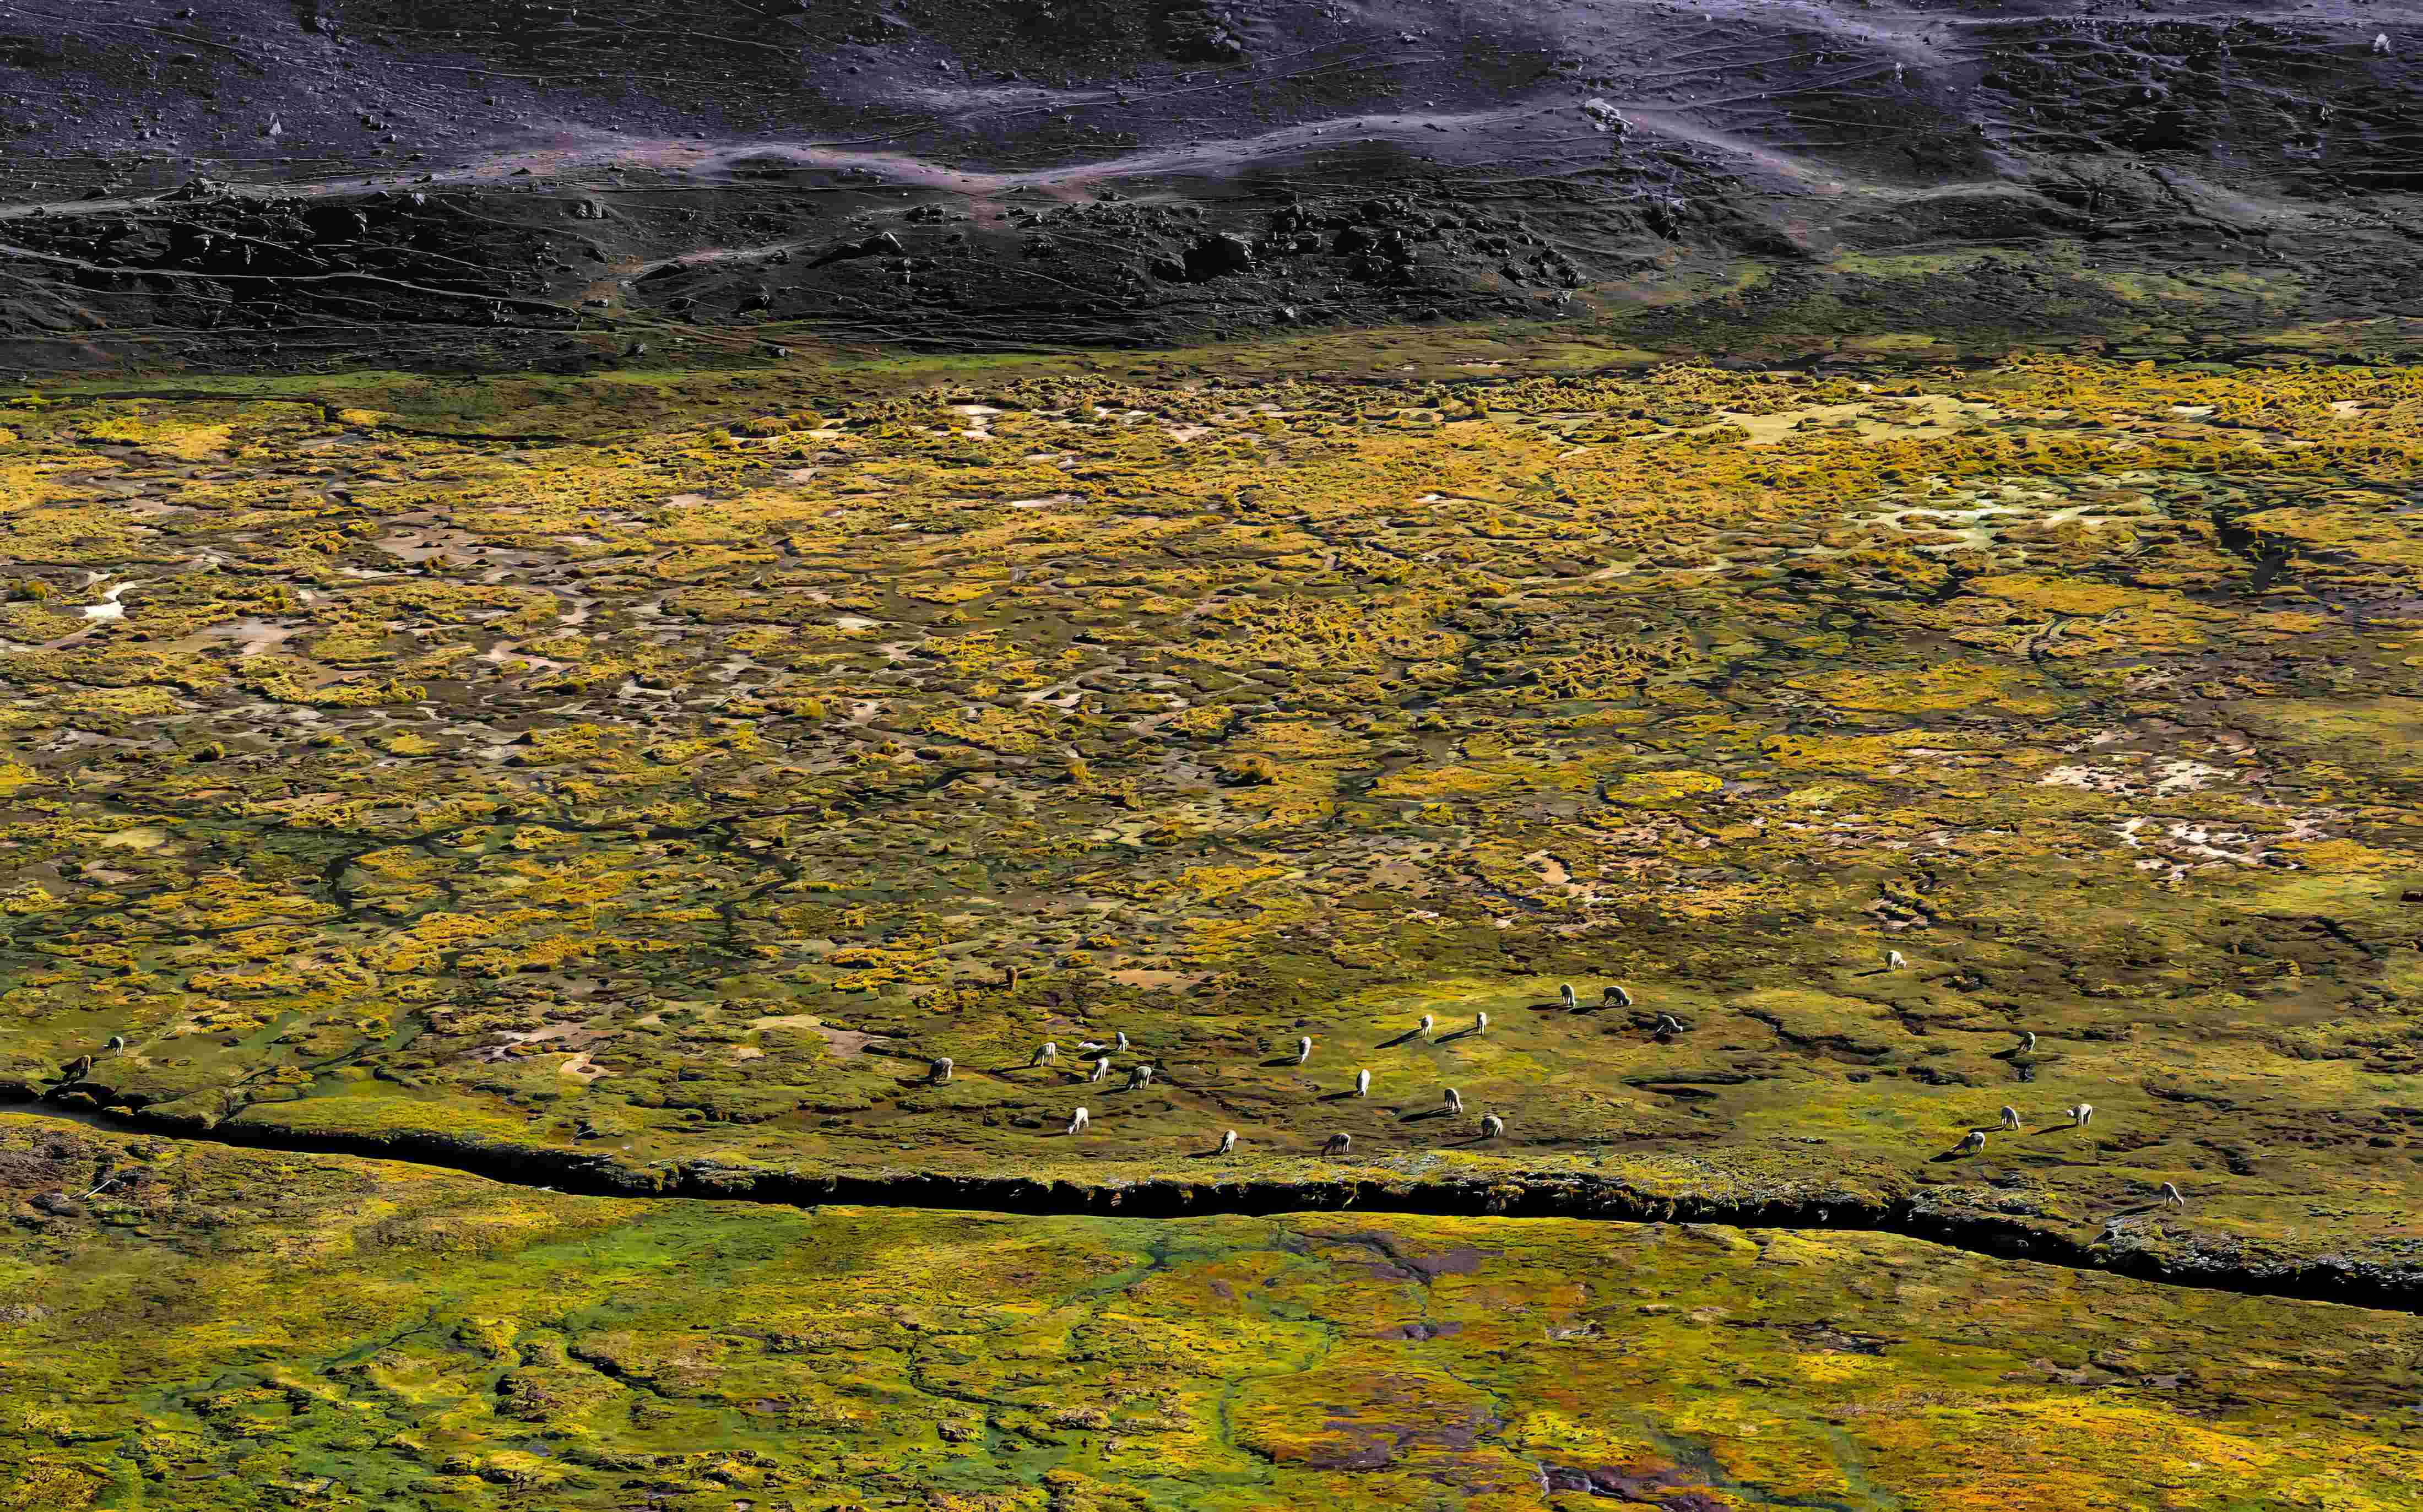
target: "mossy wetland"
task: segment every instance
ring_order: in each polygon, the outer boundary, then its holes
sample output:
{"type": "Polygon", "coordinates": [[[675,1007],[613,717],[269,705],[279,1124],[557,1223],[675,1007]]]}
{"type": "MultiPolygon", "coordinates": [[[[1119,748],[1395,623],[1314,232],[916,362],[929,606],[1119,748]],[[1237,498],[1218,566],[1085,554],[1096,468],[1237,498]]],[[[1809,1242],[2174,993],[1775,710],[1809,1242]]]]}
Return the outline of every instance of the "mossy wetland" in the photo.
{"type": "Polygon", "coordinates": [[[43,1215],[10,1239],[9,1420],[0,1425],[8,1506],[1259,1508],[1263,1507],[1949,1507],[2029,1502],[2080,1508],[2409,1505],[2423,1446],[2413,1422],[2423,1323],[2405,1313],[2248,1297],[1973,1257],[1899,1238],[1521,1219],[1334,1214],[1163,1220],[773,1207],[565,1196],[370,1160],[238,1153],[0,1114],[0,1190],[43,1215]]]}
{"type": "Polygon", "coordinates": [[[1937,366],[1890,352],[1772,372],[1427,332],[1283,352],[889,361],[562,377],[197,380],[133,394],[75,383],[0,401],[0,1077],[22,1108],[0,1119],[3,1506],[1422,1507],[2414,1506],[2423,1278],[2423,369],[2304,345],[2219,362],[2070,349],[1937,366]]]}

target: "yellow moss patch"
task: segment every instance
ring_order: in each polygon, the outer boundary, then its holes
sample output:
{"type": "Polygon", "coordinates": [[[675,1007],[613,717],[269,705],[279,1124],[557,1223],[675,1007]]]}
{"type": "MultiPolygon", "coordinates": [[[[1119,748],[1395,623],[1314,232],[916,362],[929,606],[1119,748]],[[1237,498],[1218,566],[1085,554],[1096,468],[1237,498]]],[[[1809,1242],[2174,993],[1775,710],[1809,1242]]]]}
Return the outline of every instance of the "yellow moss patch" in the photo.
{"type": "Polygon", "coordinates": [[[1451,766],[1410,769],[1385,776],[1373,785],[1372,790],[1378,797],[1441,798],[1491,795],[1511,790],[1519,785],[1517,779],[1506,772],[1451,766]]]}
{"type": "Polygon", "coordinates": [[[1685,771],[1633,772],[1607,785],[1609,802],[1631,807],[1672,806],[1720,789],[1724,786],[1721,778],[1706,772],[1685,771]]]}
{"type": "Polygon", "coordinates": [[[1788,686],[1818,695],[1836,707],[1852,711],[1902,713],[1946,712],[1993,706],[2013,713],[2049,713],[2058,705],[2041,693],[2013,692],[2019,674],[1972,662],[1954,661],[1940,665],[1876,673],[1845,671],[1791,679],[1788,686]]]}

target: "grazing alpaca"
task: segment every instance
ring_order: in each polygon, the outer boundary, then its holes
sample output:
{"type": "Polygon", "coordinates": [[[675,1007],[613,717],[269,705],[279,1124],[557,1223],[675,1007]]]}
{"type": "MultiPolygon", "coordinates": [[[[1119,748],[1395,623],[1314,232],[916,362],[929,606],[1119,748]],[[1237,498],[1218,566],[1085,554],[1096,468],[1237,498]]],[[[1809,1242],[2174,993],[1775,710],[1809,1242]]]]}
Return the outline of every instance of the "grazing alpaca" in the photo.
{"type": "Polygon", "coordinates": [[[1483,1138],[1491,1138],[1502,1136],[1505,1128],[1504,1121],[1496,1114],[1484,1115],[1481,1123],[1481,1134],[1483,1138]]]}
{"type": "Polygon", "coordinates": [[[1451,1087],[1444,1090],[1444,1101],[1448,1111],[1451,1114],[1461,1114],[1464,1110],[1463,1101],[1459,1091],[1451,1087]]]}
{"type": "Polygon", "coordinates": [[[1218,1153],[1223,1154],[1233,1153],[1238,1141],[1238,1134],[1233,1128],[1224,1132],[1218,1147],[1218,1153]]]}
{"type": "Polygon", "coordinates": [[[1625,988],[1620,985],[1609,985],[1603,991],[1602,1007],[1611,1007],[1630,1008],[1633,1004],[1632,996],[1625,988]]]}
{"type": "Polygon", "coordinates": [[[1901,970],[1907,965],[1906,959],[1900,951],[1889,949],[1886,953],[1886,969],[1891,970],[1901,970]]]}
{"type": "Polygon", "coordinates": [[[1313,1040],[1307,1036],[1299,1038],[1296,1063],[1300,1065],[1307,1063],[1313,1048],[1313,1040]]]}
{"type": "Polygon", "coordinates": [[[1324,1146],[1323,1153],[1327,1154],[1344,1154],[1351,1149],[1351,1136],[1343,1131],[1330,1136],[1324,1146]]]}
{"type": "Polygon", "coordinates": [[[1959,1143],[1956,1149],[1961,1153],[1982,1152],[1987,1143],[1984,1131],[1972,1130],[1959,1143]]]}
{"type": "Polygon", "coordinates": [[[1371,1074],[1369,1069],[1358,1070],[1354,1084],[1354,1096],[1359,1097],[1367,1096],[1371,1081],[1371,1074]]]}
{"type": "Polygon", "coordinates": [[[1066,1132],[1070,1136],[1086,1132],[1090,1125],[1090,1117],[1088,1109],[1080,1106],[1075,1111],[1066,1132]]]}
{"type": "Polygon", "coordinates": [[[2006,1106],[2001,1109],[2001,1127],[2007,1131],[2015,1131],[2021,1128],[2021,1120],[2015,1108],[2006,1106]]]}
{"type": "Polygon", "coordinates": [[[1127,1087],[1127,1090],[1134,1090],[1149,1085],[1153,1074],[1153,1067],[1139,1064],[1131,1068],[1127,1087]]]}
{"type": "Polygon", "coordinates": [[[936,1084],[948,1083],[951,1079],[955,1062],[949,1058],[945,1057],[933,1059],[929,1064],[929,1079],[936,1084]]]}
{"type": "Polygon", "coordinates": [[[1047,1042],[1040,1045],[1030,1061],[1030,1067],[1056,1061],[1058,1050],[1055,1042],[1047,1042]]]}
{"type": "Polygon", "coordinates": [[[1578,1008],[1578,998],[1575,988],[1570,983],[1560,986],[1560,995],[1563,1006],[1570,1011],[1578,1008]]]}
{"type": "Polygon", "coordinates": [[[2066,1113],[2072,1119],[2073,1126],[2083,1126],[2091,1121],[2095,1111],[2091,1104],[2083,1102],[2065,1109],[2066,1113]]]}
{"type": "Polygon", "coordinates": [[[1471,1032],[1478,1034],[1485,1032],[1490,1022],[1486,1011],[1478,1011],[1475,1015],[1474,1024],[1471,1032]]]}

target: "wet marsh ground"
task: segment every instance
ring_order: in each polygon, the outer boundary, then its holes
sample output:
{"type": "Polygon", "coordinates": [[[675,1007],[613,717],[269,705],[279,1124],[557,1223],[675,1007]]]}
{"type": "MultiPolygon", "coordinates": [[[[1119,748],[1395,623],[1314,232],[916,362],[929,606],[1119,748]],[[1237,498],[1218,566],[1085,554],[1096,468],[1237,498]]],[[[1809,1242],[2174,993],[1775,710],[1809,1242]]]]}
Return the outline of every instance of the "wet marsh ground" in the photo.
{"type": "Polygon", "coordinates": [[[1702,1512],[1730,1508],[2410,1506],[2423,1444],[2413,1409],[2423,1325],[2408,1314],[2205,1292],[1965,1255],[1893,1236],[1753,1233],[1723,1227],[1338,1214],[1157,1221],[580,1198],[361,1159],[234,1153],[0,1114],[0,1191],[24,1212],[8,1242],[10,1420],[0,1426],[0,1505],[220,1507],[1239,1507],[1575,1508],[1612,1502],[1702,1512]]]}
{"type": "MultiPolygon", "coordinates": [[[[425,379],[347,380],[340,402],[57,395],[0,407],[0,1062],[18,1092],[139,1124],[133,1137],[10,1123],[11,1158],[67,1167],[140,1143],[197,1175],[157,1218],[27,1164],[6,1255],[45,1319],[127,1340],[154,1244],[202,1281],[258,1246],[389,1290],[265,1341],[200,1323],[76,1381],[77,1345],[24,1335],[51,1374],[1,1446],[59,1506],[236,1465],[267,1413],[309,1418],[286,1494],[383,1506],[662,1494],[661,1505],[1433,1504],[1442,1488],[1505,1506],[1637,1493],[1666,1505],[1943,1505],[2030,1491],[2066,1505],[2403,1505],[2409,1318],[2014,1265],[1892,1238],[1417,1217],[1149,1220],[784,1212],[546,1195],[323,1158],[205,1151],[174,1133],[526,1165],[632,1191],[1011,1178],[1116,1202],[1139,1185],[1272,1192],[1600,1189],[1745,1214],[1886,1209],[2091,1265],[2404,1302],[2422,1293],[2423,849],[2415,820],[2423,378],[2411,367],[2283,356],[2237,365],[2025,355],[1987,370],[1535,372],[1494,350],[1465,374],[1386,384],[1000,361],[833,377],[798,370],[652,379],[636,422],[589,383],[449,427],[425,379]],[[1027,1378],[932,1388],[931,1364],[850,1310],[786,1325],[820,1366],[730,1402],[717,1350],[777,1354],[741,1306],[677,1281],[716,1254],[788,1254],[840,1223],[937,1309],[1057,1331],[1027,1378]],[[1053,1424],[1101,1358],[1065,1341],[1101,1286],[1250,1291],[1292,1267],[1338,1296],[1147,1338],[1102,1424],[1053,1424]],[[1524,1357],[1443,1332],[1274,1378],[1269,1362],[1394,1327],[1506,1328],[1488,1289],[1573,1299],[1524,1357]],[[520,1300],[523,1246],[556,1243],[550,1285],[670,1288],[632,1340],[520,1300]],[[365,1238],[386,1209],[347,1184],[408,1184],[437,1237],[365,1238]],[[1488,1251],[1459,1314],[1402,1257],[1488,1251]],[[1102,1259],[987,1286],[999,1244],[1102,1259]],[[1773,1329],[1730,1327],[1738,1287],[1792,1294],[1773,1329]],[[496,1425],[519,1370],[542,1373],[526,1431],[496,1425]],[[2191,1353],[2298,1364],[2223,1384],[2191,1353]],[[1905,1341],[1884,1351],[1791,1342],[1800,1327],[1905,1341]],[[428,1286],[455,1233],[489,1270],[428,1286]],[[1956,1438],[2012,1458],[1930,1466],[1926,1445],[1956,1438]],[[828,1465],[779,1427],[800,1414],[834,1434],[828,1465]]],[[[782,1307],[825,1305],[804,1272],[782,1307]]]]}

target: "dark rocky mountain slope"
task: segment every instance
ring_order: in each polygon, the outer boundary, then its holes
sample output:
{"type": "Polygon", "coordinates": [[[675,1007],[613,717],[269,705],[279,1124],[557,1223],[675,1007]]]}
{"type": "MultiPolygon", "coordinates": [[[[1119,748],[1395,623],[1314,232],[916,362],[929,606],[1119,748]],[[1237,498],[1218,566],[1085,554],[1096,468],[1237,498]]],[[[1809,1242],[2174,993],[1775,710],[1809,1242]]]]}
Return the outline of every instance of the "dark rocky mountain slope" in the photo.
{"type": "Polygon", "coordinates": [[[1261,328],[1443,318],[1623,319],[1647,331],[1790,317],[1845,332],[1928,326],[2088,330],[2110,316],[2114,269],[2198,279],[2187,325],[2365,318],[2423,308],[2415,264],[2423,174],[2423,14],[2409,7],[2262,4],[2200,11],[2109,3],[1280,3],[1276,0],[755,0],[727,4],[458,0],[22,0],[0,10],[0,366],[39,372],[121,360],[156,368],[310,362],[624,361],[657,342],[743,350],[826,334],[959,347],[1150,342],[1261,328]]]}

